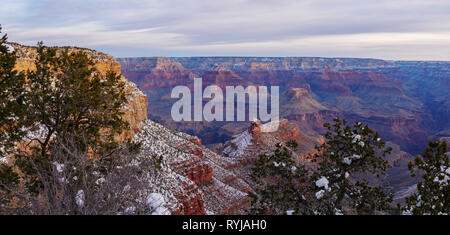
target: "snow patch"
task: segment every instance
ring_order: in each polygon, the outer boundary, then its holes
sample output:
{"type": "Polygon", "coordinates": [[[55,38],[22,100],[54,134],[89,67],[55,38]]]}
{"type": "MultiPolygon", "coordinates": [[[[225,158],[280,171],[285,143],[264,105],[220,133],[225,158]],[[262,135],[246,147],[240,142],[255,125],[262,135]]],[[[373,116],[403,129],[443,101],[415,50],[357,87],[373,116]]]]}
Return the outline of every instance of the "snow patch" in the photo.
{"type": "Polygon", "coordinates": [[[322,188],[322,187],[327,190],[329,189],[328,185],[329,183],[328,179],[324,176],[323,175],[320,179],[315,182],[316,186],[320,188],[322,188]]]}
{"type": "Polygon", "coordinates": [[[294,166],[292,166],[291,169],[292,174],[295,174],[297,168],[294,166]]]}
{"type": "Polygon", "coordinates": [[[132,206],[128,207],[127,207],[124,212],[126,214],[134,214],[136,210],[136,207],[132,206]]]}
{"type": "MultiPolygon", "coordinates": [[[[47,137],[48,130],[44,125],[40,124],[36,124],[36,125],[28,129],[22,130],[27,132],[26,138],[30,140],[37,139],[43,139],[47,137]]],[[[51,138],[53,138],[55,135],[56,134],[52,134],[51,138]]]]}
{"type": "Polygon", "coordinates": [[[79,190],[76,195],[75,198],[75,202],[77,206],[82,207],[84,206],[85,196],[84,192],[83,190],[79,190]]]}
{"type": "Polygon", "coordinates": [[[165,207],[165,200],[163,195],[159,193],[152,193],[148,195],[146,201],[146,205],[153,211],[152,214],[153,215],[170,215],[170,211],[165,207]]]}
{"type": "Polygon", "coordinates": [[[361,140],[361,136],[359,135],[353,135],[353,138],[352,143],[355,143],[361,140]]]}
{"type": "Polygon", "coordinates": [[[170,215],[170,211],[167,208],[163,207],[158,207],[153,213],[152,211],[152,215],[170,215]]]}
{"type": "Polygon", "coordinates": [[[261,132],[273,132],[277,131],[280,124],[286,121],[285,119],[281,120],[281,121],[279,120],[271,121],[267,123],[261,125],[261,132]]]}
{"type": "Polygon", "coordinates": [[[245,131],[240,133],[232,137],[232,140],[229,141],[223,151],[224,154],[230,157],[234,158],[239,157],[244,154],[244,152],[247,148],[249,146],[253,144],[251,142],[253,137],[251,133],[247,130],[245,131]]]}
{"type": "Polygon", "coordinates": [[[349,157],[347,157],[343,159],[343,163],[348,164],[346,165],[350,165],[352,161],[349,157]]]}
{"type": "Polygon", "coordinates": [[[99,185],[105,182],[105,180],[102,176],[101,178],[97,179],[95,183],[98,185],[99,185]]]}
{"type": "Polygon", "coordinates": [[[323,190],[321,190],[317,192],[316,193],[315,195],[317,199],[321,199],[324,195],[325,191],[323,190]]]}
{"type": "Polygon", "coordinates": [[[64,169],[64,164],[60,164],[56,162],[53,162],[54,167],[55,166],[58,173],[62,173],[64,169]]]}

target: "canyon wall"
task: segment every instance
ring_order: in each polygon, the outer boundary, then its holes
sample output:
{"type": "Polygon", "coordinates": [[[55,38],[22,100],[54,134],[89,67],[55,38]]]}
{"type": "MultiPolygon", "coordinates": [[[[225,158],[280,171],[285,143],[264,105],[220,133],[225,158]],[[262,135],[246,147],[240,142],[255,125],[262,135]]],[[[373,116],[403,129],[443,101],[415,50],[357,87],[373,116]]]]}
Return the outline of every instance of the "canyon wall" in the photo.
{"type": "Polygon", "coordinates": [[[448,139],[450,135],[450,98],[450,62],[396,61],[388,61],[372,59],[313,58],[293,57],[174,57],[168,58],[150,57],[148,58],[119,58],[123,73],[134,82],[150,97],[149,110],[149,117],[169,128],[199,136],[204,144],[215,151],[238,161],[235,165],[230,165],[229,169],[248,182],[248,173],[252,167],[252,162],[258,154],[272,150],[270,146],[293,138],[299,142],[299,160],[306,160],[307,154],[314,151],[314,146],[322,141],[321,137],[326,131],[323,127],[323,123],[330,122],[336,117],[346,118],[350,121],[360,121],[367,124],[394,148],[393,153],[387,157],[392,166],[386,177],[378,182],[388,188],[392,188],[396,193],[396,199],[401,200],[417,179],[410,178],[407,163],[424,150],[429,140],[437,138],[448,139]],[[172,120],[170,112],[173,103],[179,99],[170,99],[171,89],[178,85],[186,85],[192,90],[194,77],[201,77],[203,81],[203,88],[209,85],[216,85],[222,88],[226,86],[241,86],[245,87],[251,85],[280,86],[280,117],[288,122],[275,134],[258,134],[252,122],[176,122],[172,120]]]}
{"type": "MultiPolygon", "coordinates": [[[[122,111],[124,120],[129,123],[129,130],[124,131],[120,136],[117,136],[117,141],[122,141],[128,139],[134,139],[135,133],[140,131],[141,127],[141,121],[147,120],[147,107],[148,105],[147,96],[137,88],[136,84],[131,82],[123,76],[121,76],[121,80],[125,83],[125,90],[127,97],[127,101],[122,111]]],[[[121,65],[111,56],[104,53],[89,49],[70,47],[62,47],[58,49],[57,53],[59,53],[63,50],[67,49],[69,53],[77,51],[83,51],[93,60],[95,68],[104,76],[109,71],[111,71],[121,75],[121,65]]],[[[19,72],[24,72],[35,69],[35,62],[37,55],[37,48],[35,47],[25,46],[14,43],[9,43],[15,50],[17,57],[15,69],[19,72]]]]}
{"type": "Polygon", "coordinates": [[[170,115],[171,106],[177,99],[170,99],[171,89],[178,84],[192,87],[194,77],[203,77],[203,87],[213,84],[220,87],[241,85],[245,87],[249,85],[279,86],[281,94],[280,101],[280,116],[297,123],[304,133],[314,135],[323,134],[322,123],[331,121],[333,117],[339,116],[354,121],[363,121],[378,131],[384,139],[394,142],[409,153],[416,154],[423,151],[429,139],[435,136],[444,137],[450,128],[450,105],[448,97],[450,90],[450,62],[396,61],[388,61],[372,59],[322,58],[298,57],[174,57],[168,58],[153,57],[143,58],[119,58],[123,73],[134,82],[150,97],[149,117],[171,128],[200,136],[205,144],[210,145],[222,144],[249,124],[243,125],[238,123],[216,122],[173,122],[170,115]]]}

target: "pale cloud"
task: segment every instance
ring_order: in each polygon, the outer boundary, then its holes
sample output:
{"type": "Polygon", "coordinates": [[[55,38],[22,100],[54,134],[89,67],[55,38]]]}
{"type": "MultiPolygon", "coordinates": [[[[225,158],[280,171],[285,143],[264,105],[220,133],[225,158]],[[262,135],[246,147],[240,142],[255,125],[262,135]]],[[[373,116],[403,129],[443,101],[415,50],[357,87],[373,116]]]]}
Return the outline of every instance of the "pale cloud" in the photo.
{"type": "Polygon", "coordinates": [[[59,1],[55,0],[37,1],[13,1],[5,0],[0,10],[0,22],[12,41],[28,44],[34,44],[40,39],[50,45],[74,45],[102,50],[115,56],[218,56],[222,55],[251,56],[314,56],[337,57],[371,57],[387,59],[408,59],[449,60],[450,44],[450,1],[416,0],[383,0],[377,1],[343,0],[339,1],[325,0],[226,0],[191,1],[185,0],[143,1],[136,0],[126,1],[59,1]]]}
{"type": "Polygon", "coordinates": [[[243,56],[247,55],[266,56],[276,56],[281,53],[284,56],[299,56],[343,57],[386,58],[396,60],[402,60],[406,54],[407,59],[420,60],[449,60],[450,48],[439,46],[448,44],[450,32],[437,34],[429,33],[372,33],[356,34],[326,35],[312,36],[286,40],[282,40],[258,42],[227,43],[195,46],[186,46],[171,48],[173,50],[186,51],[211,51],[212,55],[226,51],[225,55],[231,56],[234,55],[243,56]],[[440,51],[435,55],[431,55],[428,51],[440,51]],[[422,51],[409,50],[412,48],[421,48],[422,51]],[[364,50],[364,54],[360,53],[364,50]]]}
{"type": "Polygon", "coordinates": [[[51,45],[63,46],[64,45],[81,45],[85,47],[92,47],[104,45],[117,46],[146,47],[146,46],[166,48],[175,45],[181,45],[185,40],[183,34],[158,32],[161,28],[151,28],[124,30],[126,29],[116,30],[109,28],[98,22],[87,22],[85,23],[65,26],[49,27],[39,27],[27,29],[15,28],[8,31],[8,34],[12,35],[15,37],[26,39],[23,42],[27,44],[35,43],[35,39],[40,39],[51,45]]]}

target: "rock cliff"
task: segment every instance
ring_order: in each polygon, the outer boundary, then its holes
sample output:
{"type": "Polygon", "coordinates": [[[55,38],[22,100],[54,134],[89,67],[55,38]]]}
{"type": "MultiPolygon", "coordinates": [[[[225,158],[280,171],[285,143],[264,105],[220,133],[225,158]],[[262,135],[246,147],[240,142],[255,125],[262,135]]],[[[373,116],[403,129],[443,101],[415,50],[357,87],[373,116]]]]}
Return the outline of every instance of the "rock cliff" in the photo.
{"type": "Polygon", "coordinates": [[[172,208],[172,214],[244,214],[250,203],[250,199],[246,193],[252,190],[249,185],[227,168],[237,163],[236,160],[218,155],[202,145],[197,138],[184,133],[171,130],[150,120],[143,121],[143,130],[136,135],[136,139],[143,143],[141,154],[148,156],[163,156],[163,174],[165,178],[165,184],[159,185],[159,188],[168,191],[174,196],[173,205],[167,207],[172,208]]]}
{"type": "MultiPolygon", "coordinates": [[[[147,96],[137,88],[136,84],[131,82],[123,76],[121,79],[125,82],[125,86],[127,97],[127,102],[122,111],[124,114],[123,119],[129,123],[129,130],[125,131],[119,136],[117,138],[118,141],[122,141],[126,139],[133,139],[136,132],[140,131],[141,127],[141,121],[148,119],[147,118],[147,107],[148,105],[147,96]]],[[[112,71],[118,74],[121,74],[121,65],[112,56],[93,50],[81,48],[69,47],[62,47],[58,49],[57,53],[66,48],[69,52],[78,51],[83,51],[95,62],[95,67],[101,74],[106,75],[107,71],[112,71]]],[[[35,61],[37,54],[37,49],[34,47],[25,46],[14,43],[8,44],[15,50],[17,57],[15,69],[20,72],[22,71],[35,70],[35,61]]]]}

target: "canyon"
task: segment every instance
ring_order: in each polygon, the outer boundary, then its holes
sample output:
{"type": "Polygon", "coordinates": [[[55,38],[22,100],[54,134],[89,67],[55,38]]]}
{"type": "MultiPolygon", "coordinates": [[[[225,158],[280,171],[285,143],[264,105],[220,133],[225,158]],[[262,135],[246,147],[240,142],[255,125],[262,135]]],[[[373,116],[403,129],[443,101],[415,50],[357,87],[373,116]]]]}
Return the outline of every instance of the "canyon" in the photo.
{"type": "Polygon", "coordinates": [[[177,100],[169,98],[171,89],[179,84],[193,88],[193,79],[200,76],[203,80],[203,86],[216,85],[222,88],[226,86],[280,86],[280,116],[298,125],[303,132],[316,138],[325,132],[321,125],[337,116],[353,121],[361,121],[379,132],[382,138],[399,145],[401,149],[413,155],[421,153],[430,139],[448,137],[450,130],[450,102],[448,98],[450,91],[450,62],[402,61],[389,61],[373,59],[288,57],[144,57],[142,58],[117,58],[118,62],[122,65],[122,73],[139,87],[150,98],[148,113],[150,118],[172,129],[186,132],[200,137],[205,145],[212,147],[225,143],[235,134],[248,127],[249,122],[174,122],[170,115],[171,106],[177,100]]]}
{"type": "MultiPolygon", "coordinates": [[[[386,177],[374,181],[395,192],[398,200],[409,194],[416,181],[409,176],[407,165],[414,155],[423,150],[429,139],[450,137],[449,107],[448,94],[450,90],[450,62],[401,62],[366,59],[230,57],[126,58],[115,58],[109,55],[89,49],[66,47],[70,51],[82,50],[92,58],[98,71],[104,74],[108,69],[121,74],[127,91],[127,101],[123,108],[123,119],[130,123],[130,128],[117,137],[116,141],[135,140],[143,144],[139,156],[148,158],[158,156],[162,158],[164,163],[156,178],[144,179],[149,184],[145,191],[159,194],[162,198],[169,214],[246,214],[251,202],[249,195],[255,186],[249,176],[254,162],[260,154],[270,154],[276,144],[294,140],[299,144],[295,159],[298,164],[311,165],[309,157],[316,151],[314,147],[324,142],[324,131],[323,124],[338,116],[353,121],[361,121],[378,131],[394,150],[388,159],[392,167],[386,177]],[[178,100],[171,98],[171,89],[178,85],[187,86],[191,91],[194,87],[194,78],[203,78],[203,87],[215,85],[223,89],[227,86],[280,86],[280,120],[277,132],[264,132],[269,125],[258,120],[237,122],[218,121],[178,122],[171,120],[171,107],[178,100]]],[[[16,70],[20,71],[33,70],[36,48],[10,43],[18,56],[16,70]]]]}
{"type": "Polygon", "coordinates": [[[351,122],[360,121],[379,132],[380,136],[393,148],[393,153],[388,156],[388,161],[392,166],[383,179],[373,180],[396,193],[395,200],[400,200],[409,193],[416,180],[410,177],[407,165],[416,155],[423,152],[429,140],[436,139],[448,139],[450,135],[450,102],[448,98],[450,91],[450,62],[420,61],[389,61],[374,59],[342,58],[282,57],[139,57],[116,59],[122,66],[122,73],[139,87],[149,98],[148,114],[149,118],[171,129],[198,136],[206,146],[219,154],[236,159],[240,162],[233,167],[237,175],[248,182],[248,174],[254,161],[259,154],[270,151],[275,143],[294,139],[299,142],[298,161],[305,164],[309,154],[314,152],[314,146],[323,142],[324,129],[323,124],[331,121],[336,117],[345,118],[351,122]],[[171,88],[180,85],[188,86],[192,91],[194,78],[203,78],[203,87],[215,85],[223,89],[227,86],[280,86],[280,116],[284,123],[278,132],[270,134],[261,134],[258,130],[261,125],[250,121],[244,122],[182,122],[173,121],[170,114],[171,107],[176,100],[170,98],[171,88]]]}

